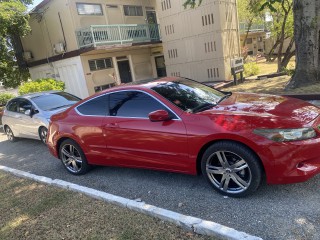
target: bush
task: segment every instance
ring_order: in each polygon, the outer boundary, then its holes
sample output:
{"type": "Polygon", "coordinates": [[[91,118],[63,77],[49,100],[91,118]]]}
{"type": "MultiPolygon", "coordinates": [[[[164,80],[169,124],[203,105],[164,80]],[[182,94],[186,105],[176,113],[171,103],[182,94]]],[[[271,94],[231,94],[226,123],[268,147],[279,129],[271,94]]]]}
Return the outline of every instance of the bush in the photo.
{"type": "Polygon", "coordinates": [[[1,93],[0,96],[0,106],[2,106],[6,105],[6,104],[11,98],[15,97],[15,95],[10,93],[1,93]]]}
{"type": "Polygon", "coordinates": [[[293,76],[295,72],[295,70],[291,65],[290,68],[284,68],[282,69],[284,73],[285,72],[288,76],[293,76]]]}
{"type": "Polygon", "coordinates": [[[256,64],[258,63],[253,62],[249,62],[244,64],[244,76],[246,77],[253,76],[259,74],[260,70],[258,65],[256,64]]]}
{"type": "Polygon", "coordinates": [[[27,82],[23,84],[19,87],[18,91],[20,95],[31,93],[38,92],[53,90],[59,90],[63,91],[65,88],[65,83],[61,81],[58,81],[54,79],[46,78],[42,78],[44,79],[38,79],[34,81],[27,82]]]}

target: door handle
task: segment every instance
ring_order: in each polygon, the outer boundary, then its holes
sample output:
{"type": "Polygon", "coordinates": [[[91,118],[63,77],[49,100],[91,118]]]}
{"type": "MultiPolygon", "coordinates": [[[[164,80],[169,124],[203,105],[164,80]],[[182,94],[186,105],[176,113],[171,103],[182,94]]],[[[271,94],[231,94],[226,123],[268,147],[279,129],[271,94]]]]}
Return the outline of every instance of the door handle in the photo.
{"type": "Polygon", "coordinates": [[[106,127],[111,128],[117,128],[120,126],[116,123],[110,123],[106,125],[106,127]]]}

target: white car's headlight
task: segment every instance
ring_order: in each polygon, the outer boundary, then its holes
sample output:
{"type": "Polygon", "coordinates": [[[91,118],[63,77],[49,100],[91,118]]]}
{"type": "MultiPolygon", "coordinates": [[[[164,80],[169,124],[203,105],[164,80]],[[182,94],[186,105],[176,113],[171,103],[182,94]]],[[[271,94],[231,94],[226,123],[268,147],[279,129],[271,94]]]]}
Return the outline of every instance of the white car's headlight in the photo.
{"type": "Polygon", "coordinates": [[[255,129],[254,132],[256,134],[277,142],[292,141],[304,140],[312,138],[316,136],[316,131],[312,128],[300,128],[298,129],[255,129]]]}

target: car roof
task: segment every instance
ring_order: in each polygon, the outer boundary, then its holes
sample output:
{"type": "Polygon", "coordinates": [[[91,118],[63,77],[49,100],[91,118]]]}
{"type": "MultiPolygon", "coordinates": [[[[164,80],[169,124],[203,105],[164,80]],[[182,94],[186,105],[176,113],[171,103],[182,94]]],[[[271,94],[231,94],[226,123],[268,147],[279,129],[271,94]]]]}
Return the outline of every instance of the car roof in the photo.
{"type": "Polygon", "coordinates": [[[22,95],[15,98],[25,98],[29,99],[43,95],[47,95],[53,93],[61,92],[63,91],[53,90],[49,90],[51,91],[46,91],[33,93],[22,95]]]}
{"type": "Polygon", "coordinates": [[[112,91],[116,89],[118,90],[122,90],[136,88],[145,88],[150,89],[157,85],[161,83],[167,82],[171,82],[179,80],[184,79],[183,77],[164,77],[160,78],[155,78],[142,80],[138,80],[133,82],[128,83],[119,85],[105,90],[98,93],[103,93],[112,91]]]}

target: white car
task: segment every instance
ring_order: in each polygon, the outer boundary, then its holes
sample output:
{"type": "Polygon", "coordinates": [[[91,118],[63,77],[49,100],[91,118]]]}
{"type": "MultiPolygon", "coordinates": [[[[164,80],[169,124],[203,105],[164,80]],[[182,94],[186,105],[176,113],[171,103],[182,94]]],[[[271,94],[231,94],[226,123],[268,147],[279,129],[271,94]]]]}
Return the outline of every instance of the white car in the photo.
{"type": "Polygon", "coordinates": [[[77,102],[81,99],[69,93],[60,91],[48,91],[46,92],[33,93],[14,98],[9,101],[3,111],[2,121],[3,127],[9,141],[13,142],[18,138],[25,138],[40,139],[44,143],[46,143],[47,131],[50,119],[51,116],[56,113],[65,110],[77,102]]]}

